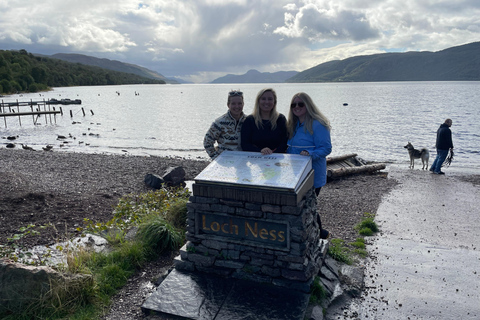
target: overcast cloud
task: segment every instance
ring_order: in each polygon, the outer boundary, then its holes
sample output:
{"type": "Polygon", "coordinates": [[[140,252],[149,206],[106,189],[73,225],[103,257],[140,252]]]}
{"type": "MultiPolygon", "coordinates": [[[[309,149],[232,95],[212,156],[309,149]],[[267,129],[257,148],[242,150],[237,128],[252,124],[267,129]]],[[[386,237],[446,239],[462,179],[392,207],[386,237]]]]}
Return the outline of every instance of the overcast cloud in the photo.
{"type": "Polygon", "coordinates": [[[327,61],[360,55],[396,51],[435,51],[480,40],[480,0],[401,0],[306,0],[302,1],[270,0],[150,0],[143,1],[123,0],[0,0],[0,49],[7,50],[25,49],[29,52],[46,54],[65,53],[78,53],[136,64],[156,71],[168,77],[174,76],[195,82],[208,82],[227,73],[243,74],[251,68],[263,72],[290,71],[302,71],[327,61]]]}

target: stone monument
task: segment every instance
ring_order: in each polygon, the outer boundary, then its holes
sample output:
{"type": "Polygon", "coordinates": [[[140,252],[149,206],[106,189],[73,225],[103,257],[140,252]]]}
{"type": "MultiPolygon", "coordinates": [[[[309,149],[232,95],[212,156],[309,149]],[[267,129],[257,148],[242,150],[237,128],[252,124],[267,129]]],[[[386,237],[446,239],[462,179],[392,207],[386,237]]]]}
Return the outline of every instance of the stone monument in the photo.
{"type": "Polygon", "coordinates": [[[143,310],[175,315],[191,319],[245,319],[247,314],[259,319],[303,319],[309,297],[310,286],[321,268],[326,250],[326,242],[321,241],[316,210],[316,198],[313,187],[313,174],[311,158],[299,155],[281,154],[263,155],[259,153],[235,151],[224,151],[195,178],[192,186],[193,192],[188,204],[186,243],[180,250],[180,254],[175,260],[175,268],[143,305],[143,310]]]}
{"type": "Polygon", "coordinates": [[[322,243],[316,218],[316,199],[313,189],[313,174],[311,158],[299,155],[283,154],[262,155],[255,152],[225,151],[197,176],[193,185],[193,194],[188,204],[187,243],[181,250],[181,255],[176,261],[176,270],[198,271],[294,288],[308,292],[312,281],[321,266],[322,243]]]}

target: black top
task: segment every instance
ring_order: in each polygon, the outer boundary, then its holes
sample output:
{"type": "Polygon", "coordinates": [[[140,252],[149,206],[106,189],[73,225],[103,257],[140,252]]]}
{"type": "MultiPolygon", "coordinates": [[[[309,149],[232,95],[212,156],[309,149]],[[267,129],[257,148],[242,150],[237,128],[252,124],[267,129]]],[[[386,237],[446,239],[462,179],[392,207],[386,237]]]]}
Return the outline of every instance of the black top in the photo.
{"type": "Polygon", "coordinates": [[[287,134],[286,119],[283,114],[279,114],[275,130],[270,129],[272,126],[270,120],[262,120],[263,128],[257,128],[253,115],[249,115],[244,121],[241,132],[241,146],[243,151],[260,152],[262,148],[268,147],[276,153],[285,153],[287,148],[287,142],[288,138],[287,134]]]}
{"type": "Polygon", "coordinates": [[[436,147],[437,149],[442,150],[448,150],[451,148],[453,148],[452,135],[451,131],[449,127],[446,123],[443,123],[439,128],[437,132],[436,147]]]}

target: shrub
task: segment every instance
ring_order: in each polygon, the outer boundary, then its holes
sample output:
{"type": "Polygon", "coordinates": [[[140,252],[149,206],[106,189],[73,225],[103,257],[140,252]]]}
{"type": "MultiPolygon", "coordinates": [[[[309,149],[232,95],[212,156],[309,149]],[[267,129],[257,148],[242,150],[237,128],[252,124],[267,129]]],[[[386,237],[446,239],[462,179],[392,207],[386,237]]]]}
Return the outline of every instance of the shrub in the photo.
{"type": "Polygon", "coordinates": [[[140,225],[137,233],[136,238],[144,244],[145,248],[153,254],[160,254],[167,250],[177,250],[183,242],[184,239],[183,234],[178,231],[162,217],[158,216],[155,216],[140,225]]]}
{"type": "Polygon", "coordinates": [[[188,199],[180,198],[176,200],[172,202],[172,203],[168,209],[165,214],[165,219],[175,226],[176,228],[180,228],[182,229],[186,228],[187,212],[187,208],[186,204],[188,199]]]}

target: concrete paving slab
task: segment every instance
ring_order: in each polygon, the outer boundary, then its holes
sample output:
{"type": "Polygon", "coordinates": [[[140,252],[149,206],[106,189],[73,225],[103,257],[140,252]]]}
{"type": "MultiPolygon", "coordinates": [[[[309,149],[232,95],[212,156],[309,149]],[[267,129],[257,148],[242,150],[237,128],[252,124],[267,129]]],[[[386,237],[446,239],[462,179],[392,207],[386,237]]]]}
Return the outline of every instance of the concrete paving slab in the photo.
{"type": "Polygon", "coordinates": [[[397,319],[480,319],[480,231],[479,187],[463,181],[454,175],[436,175],[424,171],[393,167],[389,170],[389,177],[397,180],[401,183],[388,195],[384,198],[377,212],[376,219],[382,233],[375,237],[368,249],[371,255],[366,266],[366,290],[359,301],[355,302],[343,315],[344,319],[397,319]]]}
{"type": "Polygon", "coordinates": [[[188,319],[217,320],[256,319],[279,319],[303,320],[309,299],[309,295],[295,290],[278,287],[237,279],[228,279],[212,275],[200,273],[190,273],[173,270],[157,289],[145,302],[142,306],[143,311],[171,315],[188,319]]]}

